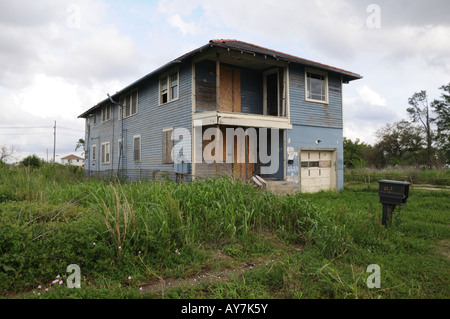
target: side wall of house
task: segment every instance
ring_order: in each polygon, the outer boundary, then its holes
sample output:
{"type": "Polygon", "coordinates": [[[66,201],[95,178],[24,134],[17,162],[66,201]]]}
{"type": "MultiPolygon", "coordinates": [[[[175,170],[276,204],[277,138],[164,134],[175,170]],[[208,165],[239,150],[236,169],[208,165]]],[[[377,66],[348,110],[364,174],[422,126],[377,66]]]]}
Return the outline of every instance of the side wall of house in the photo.
{"type": "MultiPolygon", "coordinates": [[[[286,170],[287,179],[297,182],[299,174],[298,169],[298,154],[296,154],[298,147],[331,148],[337,150],[337,189],[343,188],[343,133],[341,76],[328,71],[328,86],[329,102],[328,104],[305,101],[305,68],[297,65],[291,65],[289,72],[289,78],[290,88],[289,92],[290,104],[290,120],[293,126],[292,130],[287,130],[286,139],[286,152],[294,150],[294,162],[287,161],[286,170]]],[[[288,153],[286,157],[288,160],[288,153]]]]}
{"type": "MultiPolygon", "coordinates": [[[[156,170],[173,171],[175,167],[185,173],[191,173],[191,164],[178,165],[162,163],[163,130],[168,129],[184,128],[191,132],[192,95],[191,90],[192,75],[191,65],[187,63],[179,66],[179,84],[178,99],[159,106],[159,77],[155,76],[142,83],[138,88],[138,110],[136,114],[119,121],[119,106],[112,106],[111,121],[101,122],[101,111],[97,112],[97,124],[94,125],[92,115],[89,119],[89,134],[86,132],[86,139],[90,139],[86,145],[89,149],[89,164],[85,165],[86,170],[97,171],[126,169],[130,179],[150,177],[152,176],[143,176],[145,170],[156,170]],[[110,142],[111,154],[110,163],[106,164],[101,163],[101,145],[105,142],[110,142]],[[135,136],[140,136],[141,146],[141,156],[140,161],[134,161],[133,154],[133,141],[135,136]],[[124,155],[119,163],[119,141],[122,137],[122,124],[123,126],[123,149],[124,155]],[[92,144],[97,144],[96,160],[92,160],[92,144]]],[[[177,144],[178,140],[173,143],[177,144]]]]}

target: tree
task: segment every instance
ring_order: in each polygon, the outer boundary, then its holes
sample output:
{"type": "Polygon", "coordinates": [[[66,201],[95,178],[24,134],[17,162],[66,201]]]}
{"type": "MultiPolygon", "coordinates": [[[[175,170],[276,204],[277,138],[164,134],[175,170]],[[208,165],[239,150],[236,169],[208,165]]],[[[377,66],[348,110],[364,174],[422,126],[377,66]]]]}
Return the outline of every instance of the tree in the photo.
{"type": "Polygon", "coordinates": [[[84,139],[80,138],[76,144],[75,150],[76,152],[79,148],[83,148],[84,151],[85,142],[84,139]]]}
{"type": "Polygon", "coordinates": [[[8,147],[4,145],[0,145],[0,161],[5,162],[10,158],[15,159],[15,156],[17,152],[15,147],[16,146],[12,145],[8,148],[8,147]]]}
{"type": "Polygon", "coordinates": [[[431,125],[430,110],[430,105],[428,101],[427,91],[422,90],[422,91],[414,93],[412,97],[408,99],[408,103],[412,106],[406,109],[413,123],[420,123],[422,127],[423,132],[425,133],[426,137],[427,163],[430,168],[433,164],[433,160],[432,135],[431,125]]]}
{"type": "Polygon", "coordinates": [[[343,142],[344,154],[344,163],[345,167],[347,167],[366,166],[368,163],[368,155],[372,148],[372,146],[361,141],[357,137],[354,143],[351,139],[344,138],[343,142]]]}
{"type": "Polygon", "coordinates": [[[27,167],[29,167],[38,168],[42,166],[44,162],[36,155],[30,155],[28,156],[22,160],[22,164],[27,167]]]}
{"type": "Polygon", "coordinates": [[[443,161],[450,164],[450,82],[448,85],[444,85],[439,88],[445,92],[441,94],[441,98],[432,102],[431,106],[433,110],[437,116],[432,118],[432,122],[436,123],[437,128],[436,135],[436,143],[438,147],[440,157],[442,157],[443,161]]]}
{"type": "Polygon", "coordinates": [[[429,163],[426,154],[424,157],[424,148],[426,144],[424,139],[422,130],[417,126],[412,125],[410,122],[403,120],[392,124],[389,124],[377,131],[377,143],[374,147],[378,153],[383,155],[383,161],[377,166],[384,166],[389,165],[393,166],[400,165],[417,165],[429,163]]]}

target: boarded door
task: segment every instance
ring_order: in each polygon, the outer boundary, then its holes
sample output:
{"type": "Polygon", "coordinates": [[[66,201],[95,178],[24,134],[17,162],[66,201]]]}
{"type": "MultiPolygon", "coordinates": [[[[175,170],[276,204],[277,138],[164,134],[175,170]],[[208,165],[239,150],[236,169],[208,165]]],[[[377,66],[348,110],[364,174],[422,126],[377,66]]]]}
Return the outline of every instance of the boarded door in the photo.
{"type": "Polygon", "coordinates": [[[247,136],[245,136],[245,144],[243,145],[243,149],[239,150],[238,149],[237,137],[235,137],[234,146],[234,157],[233,170],[233,174],[236,178],[245,179],[250,179],[254,175],[254,171],[255,167],[251,160],[254,156],[253,152],[253,148],[250,144],[250,138],[247,136]]]}
{"type": "Polygon", "coordinates": [[[241,112],[241,83],[240,70],[221,65],[220,68],[220,81],[219,106],[219,110],[225,112],[241,112]]]}

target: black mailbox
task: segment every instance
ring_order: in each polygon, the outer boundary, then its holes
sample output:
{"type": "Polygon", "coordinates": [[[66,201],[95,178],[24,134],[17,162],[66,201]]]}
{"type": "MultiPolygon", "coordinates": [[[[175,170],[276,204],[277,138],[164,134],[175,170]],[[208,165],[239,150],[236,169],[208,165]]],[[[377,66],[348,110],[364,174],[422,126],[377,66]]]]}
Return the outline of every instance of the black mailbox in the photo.
{"type": "Polygon", "coordinates": [[[383,225],[388,226],[391,224],[392,218],[392,214],[394,210],[397,205],[401,206],[406,205],[407,200],[409,196],[409,182],[405,182],[389,180],[379,180],[379,195],[380,201],[383,205],[383,216],[382,221],[383,225]]]}
{"type": "Polygon", "coordinates": [[[406,182],[387,180],[379,180],[379,191],[380,203],[386,204],[401,205],[401,206],[406,205],[407,198],[409,197],[409,187],[410,183],[406,182]]]}

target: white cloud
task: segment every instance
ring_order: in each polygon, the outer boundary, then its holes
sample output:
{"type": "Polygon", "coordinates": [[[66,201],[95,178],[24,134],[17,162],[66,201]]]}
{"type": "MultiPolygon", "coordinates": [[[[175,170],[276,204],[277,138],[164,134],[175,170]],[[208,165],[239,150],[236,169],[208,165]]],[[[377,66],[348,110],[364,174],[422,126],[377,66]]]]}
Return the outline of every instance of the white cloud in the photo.
{"type": "Polygon", "coordinates": [[[359,98],[364,102],[371,105],[378,106],[386,106],[386,100],[379,94],[371,89],[366,85],[362,85],[364,86],[357,86],[356,89],[359,95],[359,98]]]}
{"type": "Polygon", "coordinates": [[[193,23],[186,23],[179,14],[172,15],[174,16],[169,17],[168,21],[171,26],[176,28],[184,35],[188,34],[193,35],[197,34],[198,32],[198,27],[193,23]]]}

